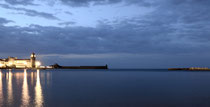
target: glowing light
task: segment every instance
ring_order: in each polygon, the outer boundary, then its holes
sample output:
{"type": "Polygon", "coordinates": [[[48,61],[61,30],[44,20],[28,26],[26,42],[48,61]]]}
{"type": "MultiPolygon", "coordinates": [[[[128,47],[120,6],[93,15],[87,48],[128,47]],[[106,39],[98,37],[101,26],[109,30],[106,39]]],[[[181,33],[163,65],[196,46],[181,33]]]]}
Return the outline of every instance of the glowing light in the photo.
{"type": "Polygon", "coordinates": [[[2,72],[0,70],[0,106],[2,107],[3,99],[4,99],[3,96],[3,91],[2,78],[2,72]]]}
{"type": "Polygon", "coordinates": [[[36,57],[35,59],[36,56],[33,52],[31,55],[31,59],[17,59],[17,57],[13,58],[15,57],[10,57],[7,59],[2,59],[0,62],[0,68],[4,68],[8,67],[15,68],[34,68],[32,67],[40,68],[41,64],[41,63],[40,61],[36,61],[36,57]]]}
{"type": "Polygon", "coordinates": [[[27,71],[28,70],[24,69],[24,77],[22,89],[22,103],[21,107],[28,107],[29,105],[30,98],[28,90],[27,76],[27,71]]]}
{"type": "Polygon", "coordinates": [[[36,62],[36,67],[39,67],[41,64],[41,62],[37,61],[36,62]]]}
{"type": "Polygon", "coordinates": [[[27,65],[27,61],[16,61],[16,63],[27,65]]]}
{"type": "Polygon", "coordinates": [[[0,67],[3,67],[4,65],[5,64],[0,64],[0,67]]]}
{"type": "Polygon", "coordinates": [[[40,76],[39,72],[41,71],[37,70],[37,76],[35,90],[35,106],[38,107],[42,107],[43,105],[43,100],[42,89],[40,81],[40,78],[39,74],[40,76]]]}
{"type": "Polygon", "coordinates": [[[13,65],[13,62],[9,62],[9,65],[13,65]]]}
{"type": "Polygon", "coordinates": [[[12,83],[12,72],[10,68],[8,75],[7,73],[8,77],[7,88],[7,93],[8,97],[7,100],[10,106],[13,102],[13,96],[12,83]]]}
{"type": "Polygon", "coordinates": [[[31,53],[31,57],[36,57],[36,55],[32,54],[31,53]]]}
{"type": "Polygon", "coordinates": [[[27,65],[27,62],[24,62],[24,65],[27,65]]]}

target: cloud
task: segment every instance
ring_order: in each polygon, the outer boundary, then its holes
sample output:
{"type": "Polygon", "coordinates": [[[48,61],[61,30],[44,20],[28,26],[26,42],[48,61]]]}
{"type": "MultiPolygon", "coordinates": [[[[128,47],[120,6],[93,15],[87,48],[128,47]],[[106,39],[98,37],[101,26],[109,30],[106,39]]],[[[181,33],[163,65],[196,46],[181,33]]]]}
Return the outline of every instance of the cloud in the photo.
{"type": "Polygon", "coordinates": [[[8,20],[4,18],[1,18],[0,16],[0,25],[7,24],[8,23],[13,22],[15,21],[8,20]]]}
{"type": "Polygon", "coordinates": [[[63,4],[68,5],[73,7],[84,6],[88,6],[91,4],[89,3],[98,4],[105,4],[116,3],[117,1],[117,3],[121,1],[122,0],[58,0],[61,1],[63,4]]]}
{"type": "Polygon", "coordinates": [[[161,22],[158,24],[167,25],[172,28],[172,27],[175,28],[176,32],[170,32],[170,34],[176,35],[180,37],[178,38],[187,38],[192,42],[209,41],[209,37],[210,31],[208,30],[206,30],[210,28],[209,24],[210,26],[209,18],[210,20],[210,13],[207,11],[210,11],[209,4],[210,6],[210,2],[205,0],[165,0],[161,2],[160,1],[159,7],[149,16],[151,20],[158,22],[161,22]],[[154,17],[156,18],[151,18],[154,17]]]}
{"type": "MultiPolygon", "coordinates": [[[[154,20],[148,18],[146,19],[139,20],[139,18],[135,18],[124,20],[120,20],[116,23],[109,24],[105,23],[99,23],[97,27],[80,27],[78,26],[61,28],[57,27],[47,27],[35,25],[32,25],[28,27],[9,27],[1,26],[1,39],[0,41],[2,45],[0,47],[2,52],[11,52],[28,53],[33,51],[38,52],[42,54],[90,54],[113,53],[150,54],[178,54],[199,52],[201,51],[206,52],[210,52],[205,48],[209,47],[208,41],[202,42],[199,40],[206,39],[210,39],[210,37],[206,36],[202,38],[197,37],[197,39],[192,38],[199,34],[198,29],[191,29],[191,34],[187,35],[184,33],[179,31],[179,28],[174,27],[172,24],[177,23],[173,21],[171,22],[169,21],[173,19],[164,20],[159,17],[158,19],[154,20]]],[[[202,30],[208,34],[209,30],[202,30]]]]}
{"type": "Polygon", "coordinates": [[[65,11],[65,13],[69,15],[73,15],[74,14],[68,11],[65,11]]]}
{"type": "Polygon", "coordinates": [[[76,24],[76,22],[68,21],[70,22],[65,22],[59,23],[57,24],[67,26],[76,24]]]}
{"type": "MultiPolygon", "coordinates": [[[[210,34],[210,6],[210,1],[206,0],[157,0],[159,1],[151,0],[147,1],[141,0],[90,0],[67,0],[69,1],[62,0],[62,3],[66,3],[66,5],[77,7],[79,6],[100,5],[106,5],[120,3],[124,2],[129,5],[135,4],[141,6],[148,6],[154,8],[154,10],[146,15],[142,16],[129,17],[125,18],[120,18],[113,21],[111,20],[99,20],[97,27],[70,26],[60,27],[46,26],[32,25],[28,27],[8,26],[2,26],[10,21],[6,19],[0,18],[0,49],[1,47],[0,53],[12,53],[19,54],[30,53],[34,51],[39,53],[44,57],[61,57],[62,61],[61,62],[67,58],[76,59],[80,59],[80,62],[83,62],[85,58],[94,59],[104,58],[104,61],[116,62],[121,67],[123,62],[124,65],[135,64],[139,68],[138,64],[148,66],[164,66],[168,64],[168,66],[176,65],[180,66],[189,64],[196,65],[196,63],[202,65],[208,65],[209,56],[210,52],[209,48],[210,34]],[[171,63],[166,64],[167,61],[171,63]],[[119,55],[120,58],[116,57],[119,55]]],[[[9,8],[18,10],[22,12],[26,12],[26,10],[22,9],[4,6],[4,8],[9,8]]],[[[59,25],[69,25],[75,23],[69,22],[64,22],[59,25]]],[[[91,60],[85,60],[89,63],[91,60]]],[[[55,59],[49,58],[50,61],[55,59]]]]}
{"type": "MultiPolygon", "coordinates": [[[[173,0],[167,1],[162,0],[158,5],[159,5],[156,10],[147,15],[143,17],[142,16],[132,17],[124,19],[119,19],[115,21],[100,21],[96,27],[84,27],[80,26],[68,27],[69,26],[62,28],[49,26],[47,27],[35,25],[32,25],[28,27],[8,27],[2,26],[0,33],[4,36],[0,36],[7,42],[2,41],[2,44],[1,48],[3,52],[11,52],[7,49],[14,48],[12,51],[24,52],[25,51],[37,51],[44,54],[90,54],[113,53],[152,54],[150,53],[163,54],[174,54],[193,53],[197,53],[201,51],[209,53],[207,49],[209,46],[210,35],[209,27],[210,23],[208,19],[210,19],[209,8],[206,4],[210,2],[200,2],[191,0],[191,2],[183,1],[178,2],[173,0]],[[6,48],[2,47],[2,46],[7,46],[11,48],[6,48]],[[15,49],[16,46],[20,48],[15,49]]],[[[60,25],[64,25],[75,24],[71,22],[65,23],[60,23],[60,25]]]]}
{"type": "Polygon", "coordinates": [[[44,18],[54,20],[59,20],[57,17],[52,14],[43,12],[39,12],[34,10],[24,8],[20,8],[14,7],[4,4],[0,4],[0,7],[7,9],[18,11],[20,11],[20,12],[16,14],[23,14],[29,16],[33,16],[31,17],[35,16],[44,18]]]}
{"type": "Polygon", "coordinates": [[[36,5],[34,4],[33,3],[34,0],[3,0],[6,2],[13,5],[36,5]]]}
{"type": "MultiPolygon", "coordinates": [[[[115,54],[117,53],[113,54],[40,54],[39,57],[57,57],[69,59],[82,59],[87,58],[90,59],[88,58],[94,59],[107,58],[111,58],[120,57],[119,54],[115,54]]],[[[128,54],[120,54],[122,57],[122,55],[125,56],[128,54]]]]}
{"type": "MultiPolygon", "coordinates": [[[[124,3],[129,5],[133,4],[143,6],[151,6],[153,4],[152,0],[53,0],[55,1],[48,0],[44,0],[41,2],[45,3],[43,2],[49,2],[49,4],[54,4],[58,1],[66,5],[73,7],[77,7],[86,6],[84,7],[91,5],[91,4],[94,5],[107,5],[111,4],[124,3]]],[[[3,0],[6,2],[12,5],[36,5],[38,4],[34,4],[35,0],[3,0]]]]}
{"type": "Polygon", "coordinates": [[[152,3],[147,1],[149,0],[60,0],[63,4],[68,5],[73,7],[88,6],[91,4],[96,5],[107,5],[120,3],[124,3],[129,5],[132,4],[136,4],[142,6],[150,6],[151,4],[152,3]]]}

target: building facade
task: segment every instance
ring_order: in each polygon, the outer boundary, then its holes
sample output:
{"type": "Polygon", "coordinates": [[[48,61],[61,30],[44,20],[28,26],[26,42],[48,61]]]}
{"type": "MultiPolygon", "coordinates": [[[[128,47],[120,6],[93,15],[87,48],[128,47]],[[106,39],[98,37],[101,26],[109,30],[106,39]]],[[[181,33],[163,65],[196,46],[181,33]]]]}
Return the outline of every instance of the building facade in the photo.
{"type": "Polygon", "coordinates": [[[32,53],[30,59],[19,59],[16,57],[9,57],[5,59],[0,59],[0,68],[36,68],[40,67],[41,63],[38,61],[36,61],[36,57],[35,53],[32,53]]]}

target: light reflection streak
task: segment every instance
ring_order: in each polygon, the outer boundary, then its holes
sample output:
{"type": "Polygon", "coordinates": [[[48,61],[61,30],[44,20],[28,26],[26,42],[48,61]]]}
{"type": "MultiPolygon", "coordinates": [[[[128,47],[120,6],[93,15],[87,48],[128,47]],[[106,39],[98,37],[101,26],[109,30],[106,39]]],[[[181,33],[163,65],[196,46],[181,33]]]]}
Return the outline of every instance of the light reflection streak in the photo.
{"type": "Polygon", "coordinates": [[[0,70],[0,107],[20,106],[21,107],[31,107],[29,106],[36,107],[40,107],[44,106],[44,97],[43,88],[41,85],[41,80],[45,81],[43,82],[45,83],[50,82],[51,74],[47,74],[47,77],[40,77],[42,76],[39,70],[36,71],[38,72],[32,72],[28,73],[27,70],[24,70],[24,72],[18,72],[10,70],[4,72],[0,70]],[[34,83],[32,82],[33,80],[34,82],[34,83]]]}
{"type": "Polygon", "coordinates": [[[42,89],[40,81],[40,76],[39,72],[41,71],[37,70],[37,76],[36,74],[37,79],[36,80],[35,93],[35,106],[38,107],[42,107],[43,105],[43,100],[42,89]]]}
{"type": "Polygon", "coordinates": [[[28,107],[29,106],[30,98],[28,89],[27,76],[27,71],[28,70],[24,69],[24,77],[22,89],[22,102],[21,107],[28,107]]]}
{"type": "Polygon", "coordinates": [[[0,71],[0,106],[4,105],[3,104],[3,91],[2,78],[2,71],[0,71]]]}
{"type": "Polygon", "coordinates": [[[7,96],[8,94],[7,98],[9,98],[7,100],[9,105],[11,105],[13,101],[13,96],[12,83],[12,71],[10,68],[7,78],[8,79],[7,86],[7,96]]]}
{"type": "Polygon", "coordinates": [[[31,72],[31,84],[34,85],[34,72],[31,72]]]}

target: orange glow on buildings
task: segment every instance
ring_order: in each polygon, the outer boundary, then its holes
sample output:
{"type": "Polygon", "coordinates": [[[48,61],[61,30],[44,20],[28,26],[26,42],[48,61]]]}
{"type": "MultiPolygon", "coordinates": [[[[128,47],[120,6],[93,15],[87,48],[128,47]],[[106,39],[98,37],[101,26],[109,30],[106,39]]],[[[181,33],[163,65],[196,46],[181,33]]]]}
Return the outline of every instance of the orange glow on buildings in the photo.
{"type": "Polygon", "coordinates": [[[36,61],[36,56],[34,52],[33,54],[32,52],[31,57],[30,59],[17,59],[17,57],[9,57],[6,59],[0,59],[0,68],[36,68],[40,67],[41,63],[40,61],[36,61]]]}

